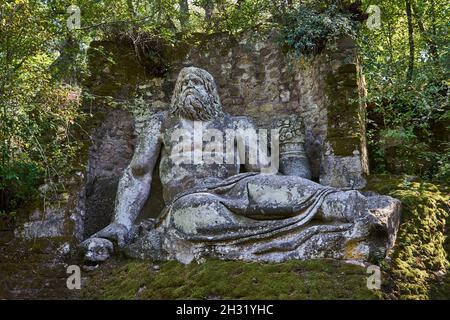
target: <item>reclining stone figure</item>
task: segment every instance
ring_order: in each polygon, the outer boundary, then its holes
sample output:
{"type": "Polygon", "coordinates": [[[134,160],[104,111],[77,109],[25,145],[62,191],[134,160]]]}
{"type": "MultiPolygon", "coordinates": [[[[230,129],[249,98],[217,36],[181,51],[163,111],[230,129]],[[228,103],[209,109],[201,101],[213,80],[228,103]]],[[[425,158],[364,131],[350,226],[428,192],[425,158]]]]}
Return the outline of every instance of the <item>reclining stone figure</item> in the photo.
{"type": "MultiPolygon", "coordinates": [[[[144,130],[131,162],[120,180],[116,199],[114,220],[111,224],[82,243],[86,258],[93,261],[105,261],[113,251],[113,242],[130,256],[160,260],[175,259],[184,263],[204,257],[276,262],[292,259],[329,258],[368,261],[372,258],[384,257],[394,244],[399,221],[400,207],[399,201],[390,197],[373,194],[366,196],[356,190],[342,190],[321,185],[308,179],[308,167],[288,175],[270,173],[261,173],[262,163],[249,163],[243,159],[245,153],[233,144],[233,162],[207,161],[200,157],[200,161],[176,161],[195,158],[204,151],[204,138],[198,141],[187,139],[189,148],[185,149],[179,147],[180,141],[173,138],[179,132],[195,133],[195,127],[200,121],[204,130],[212,130],[217,133],[236,132],[236,141],[244,139],[239,133],[256,128],[247,117],[234,117],[223,111],[213,77],[205,70],[189,66],[181,70],[176,83],[169,112],[155,113],[144,130]],[[158,218],[136,225],[136,220],[150,194],[152,173],[160,156],[160,174],[166,207],[158,218]]],[[[228,152],[216,147],[214,151],[216,159],[229,156],[228,152]]]]}

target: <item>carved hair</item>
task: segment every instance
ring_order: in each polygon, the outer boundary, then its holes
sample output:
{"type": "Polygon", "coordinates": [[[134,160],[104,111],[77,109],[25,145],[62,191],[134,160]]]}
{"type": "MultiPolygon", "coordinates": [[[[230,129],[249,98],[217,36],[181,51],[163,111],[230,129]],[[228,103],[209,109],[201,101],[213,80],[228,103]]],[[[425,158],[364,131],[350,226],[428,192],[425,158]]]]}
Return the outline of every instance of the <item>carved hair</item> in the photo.
{"type": "Polygon", "coordinates": [[[193,120],[200,120],[204,121],[213,119],[223,115],[222,107],[214,79],[210,73],[203,69],[194,67],[185,67],[180,72],[177,79],[171,102],[171,113],[177,115],[193,120]],[[203,97],[206,101],[197,101],[186,106],[184,100],[182,100],[183,96],[183,80],[190,75],[194,75],[201,79],[201,83],[205,89],[207,96],[203,97]]]}

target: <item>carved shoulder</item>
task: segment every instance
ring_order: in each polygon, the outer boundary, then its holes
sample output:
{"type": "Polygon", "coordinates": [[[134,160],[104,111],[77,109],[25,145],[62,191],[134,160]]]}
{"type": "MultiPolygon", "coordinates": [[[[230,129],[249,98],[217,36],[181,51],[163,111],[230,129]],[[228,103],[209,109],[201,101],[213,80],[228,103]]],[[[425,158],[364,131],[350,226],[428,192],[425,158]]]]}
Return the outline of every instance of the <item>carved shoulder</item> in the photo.
{"type": "Polygon", "coordinates": [[[161,146],[161,132],[163,124],[167,117],[167,111],[160,111],[162,112],[157,112],[151,115],[149,120],[143,128],[138,138],[138,143],[134,153],[134,155],[130,165],[134,176],[140,176],[152,172],[155,164],[158,158],[161,146]]]}

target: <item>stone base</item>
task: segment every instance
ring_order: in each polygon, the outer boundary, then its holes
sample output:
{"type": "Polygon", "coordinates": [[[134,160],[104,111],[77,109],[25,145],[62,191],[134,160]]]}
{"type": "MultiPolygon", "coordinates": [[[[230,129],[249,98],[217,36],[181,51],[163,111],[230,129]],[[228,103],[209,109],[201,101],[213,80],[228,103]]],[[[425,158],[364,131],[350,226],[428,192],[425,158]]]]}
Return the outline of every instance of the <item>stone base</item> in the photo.
{"type": "Polygon", "coordinates": [[[28,239],[43,238],[51,238],[60,237],[64,236],[65,216],[65,208],[50,207],[43,211],[37,208],[31,215],[30,221],[25,223],[24,225],[16,229],[14,232],[16,238],[28,239]]]}

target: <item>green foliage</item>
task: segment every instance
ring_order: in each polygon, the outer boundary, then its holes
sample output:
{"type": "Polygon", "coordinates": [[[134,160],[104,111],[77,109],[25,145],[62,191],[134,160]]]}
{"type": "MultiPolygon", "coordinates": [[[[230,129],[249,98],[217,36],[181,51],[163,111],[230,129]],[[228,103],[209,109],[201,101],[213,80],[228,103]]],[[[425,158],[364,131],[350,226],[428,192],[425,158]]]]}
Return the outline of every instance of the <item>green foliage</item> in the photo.
{"type": "Polygon", "coordinates": [[[155,270],[148,262],[130,261],[121,262],[119,266],[112,265],[106,266],[95,272],[88,282],[82,293],[83,298],[106,299],[203,299],[210,298],[233,299],[376,299],[380,295],[367,289],[365,269],[358,266],[346,264],[330,260],[300,261],[272,264],[250,263],[235,261],[207,260],[200,264],[194,263],[183,265],[174,261],[161,263],[159,270],[155,270]]]}
{"type": "Polygon", "coordinates": [[[28,200],[32,199],[37,193],[36,185],[38,180],[43,174],[36,165],[34,162],[15,162],[8,166],[0,166],[0,175],[2,178],[0,181],[0,193],[2,196],[1,202],[6,205],[0,211],[6,214],[5,212],[14,213],[18,206],[28,200]]]}
{"type": "Polygon", "coordinates": [[[52,8],[39,1],[9,1],[1,4],[0,24],[3,28],[0,37],[0,119],[0,210],[4,212],[14,212],[16,208],[29,200],[33,200],[38,185],[58,178],[71,169],[69,163],[76,153],[79,143],[71,135],[73,126],[83,116],[79,110],[80,100],[80,89],[65,79],[63,75],[59,76],[53,67],[58,58],[58,52],[55,48],[55,42],[64,38],[58,35],[58,23],[52,23],[52,8]]]}
{"type": "Polygon", "coordinates": [[[280,17],[283,26],[281,34],[283,43],[294,49],[298,56],[318,53],[324,48],[326,44],[345,36],[355,37],[356,33],[356,23],[351,20],[350,14],[344,13],[335,5],[331,5],[322,10],[316,6],[306,5],[300,5],[299,7],[286,13],[280,17]]]}
{"type": "Polygon", "coordinates": [[[192,2],[200,8],[202,8],[208,5],[215,5],[219,10],[212,15],[211,19],[205,19],[203,11],[193,11],[194,21],[197,21],[196,26],[196,31],[202,31],[208,33],[224,32],[228,33],[235,34],[245,31],[258,29],[259,32],[266,28],[271,24],[270,19],[271,16],[272,2],[265,0],[244,0],[236,2],[231,0],[212,1],[210,0],[198,0],[192,2]]]}
{"type": "Polygon", "coordinates": [[[378,31],[362,27],[359,40],[368,93],[367,99],[369,114],[368,139],[372,157],[372,171],[414,174],[432,180],[448,181],[449,175],[448,163],[450,156],[449,133],[450,115],[448,101],[448,5],[443,1],[426,1],[418,0],[412,1],[412,22],[414,49],[412,78],[408,79],[410,48],[408,40],[408,29],[404,1],[364,1],[364,6],[379,5],[382,13],[382,27],[378,31]]]}

